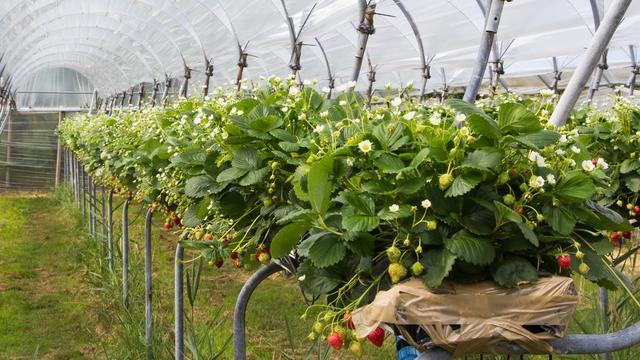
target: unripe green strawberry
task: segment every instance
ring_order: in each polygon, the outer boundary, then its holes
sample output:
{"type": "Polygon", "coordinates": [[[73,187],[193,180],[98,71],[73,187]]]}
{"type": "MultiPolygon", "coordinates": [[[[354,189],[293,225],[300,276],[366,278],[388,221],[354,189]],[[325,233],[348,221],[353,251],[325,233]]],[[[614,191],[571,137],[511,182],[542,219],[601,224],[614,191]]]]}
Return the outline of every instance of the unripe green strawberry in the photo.
{"type": "Polygon", "coordinates": [[[437,229],[437,224],[438,224],[436,220],[431,220],[427,221],[427,230],[432,231],[437,229]]]}
{"type": "Polygon", "coordinates": [[[320,333],[322,333],[323,327],[322,323],[318,322],[315,322],[313,326],[313,331],[319,334],[320,333]]]}
{"type": "Polygon", "coordinates": [[[440,175],[438,180],[439,182],[439,186],[441,190],[446,190],[452,183],[454,179],[454,177],[449,173],[444,174],[440,175]]]}
{"type": "Polygon", "coordinates": [[[622,200],[617,200],[616,204],[618,207],[622,207],[624,204],[622,200]]]}
{"type": "Polygon", "coordinates": [[[585,254],[582,251],[578,250],[575,255],[576,258],[580,260],[584,259],[585,254]]]}
{"type": "Polygon", "coordinates": [[[386,251],[387,256],[390,262],[395,263],[393,262],[398,262],[401,256],[401,251],[396,247],[394,246],[390,246],[386,251]]]}
{"type": "Polygon", "coordinates": [[[308,334],[307,339],[310,341],[314,341],[316,338],[316,334],[313,332],[312,332],[308,334]]]}
{"type": "Polygon", "coordinates": [[[349,347],[349,351],[357,358],[361,358],[363,354],[362,347],[359,341],[352,341],[349,347]]]}
{"type": "Polygon", "coordinates": [[[590,267],[585,263],[581,263],[578,268],[579,272],[584,275],[588,273],[590,269],[590,267]]]}
{"type": "Polygon", "coordinates": [[[516,200],[514,195],[509,193],[503,196],[503,202],[507,205],[512,205],[515,203],[515,199],[516,200]]]}
{"type": "Polygon", "coordinates": [[[414,276],[420,276],[424,270],[424,266],[419,262],[415,262],[411,267],[411,271],[414,276]]]}
{"type": "Polygon", "coordinates": [[[272,257],[268,254],[270,253],[261,252],[258,257],[259,262],[263,264],[267,264],[270,262],[271,258],[272,257]]]}
{"type": "Polygon", "coordinates": [[[544,221],[544,216],[542,214],[538,214],[536,215],[536,219],[539,223],[540,222],[544,221]]]}
{"type": "Polygon", "coordinates": [[[397,283],[404,278],[407,274],[407,270],[402,264],[398,263],[393,263],[389,265],[388,269],[388,273],[392,281],[393,284],[397,283]]]}

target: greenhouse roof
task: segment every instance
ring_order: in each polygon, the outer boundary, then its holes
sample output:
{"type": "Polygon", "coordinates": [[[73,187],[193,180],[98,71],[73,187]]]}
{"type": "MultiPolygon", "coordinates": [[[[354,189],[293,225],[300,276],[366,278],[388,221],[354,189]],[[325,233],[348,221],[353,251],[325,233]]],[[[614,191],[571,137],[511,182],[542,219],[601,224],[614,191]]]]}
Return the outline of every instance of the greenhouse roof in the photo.
{"type": "MultiPolygon", "coordinates": [[[[181,79],[184,63],[194,70],[192,88],[202,87],[206,58],[211,58],[214,66],[213,85],[235,82],[239,54],[237,44],[247,45],[246,52],[250,54],[244,79],[255,80],[260,76],[290,74],[291,45],[287,17],[281,0],[6,0],[0,3],[0,50],[5,53],[1,62],[12,79],[12,88],[27,91],[43,89],[42,79],[57,79],[46,72],[69,68],[78,74],[78,90],[97,88],[101,94],[109,95],[144,81],[164,78],[165,73],[181,79]]],[[[517,0],[505,3],[491,62],[499,58],[504,62],[506,86],[524,91],[543,88],[553,80],[554,56],[558,72],[571,72],[579,63],[594,33],[596,25],[613,0],[517,0]]],[[[417,24],[432,77],[428,82],[427,89],[466,85],[471,74],[484,26],[484,10],[488,4],[482,0],[403,0],[402,2],[417,24]]],[[[328,77],[322,52],[315,39],[319,40],[324,48],[338,85],[350,80],[358,38],[357,26],[361,21],[360,0],[285,0],[286,7],[297,31],[308,15],[308,21],[298,40],[303,42],[300,73],[301,79],[318,79],[321,87],[326,85],[328,77]]],[[[374,18],[375,32],[369,39],[366,51],[376,66],[378,87],[390,82],[394,87],[422,79],[418,43],[407,20],[394,0],[377,1],[374,18]]],[[[605,80],[614,84],[626,84],[640,38],[640,3],[633,1],[610,43],[605,80]]],[[[359,79],[366,80],[366,59],[359,79]]],[[[367,81],[361,81],[358,87],[365,88],[367,81]]]]}

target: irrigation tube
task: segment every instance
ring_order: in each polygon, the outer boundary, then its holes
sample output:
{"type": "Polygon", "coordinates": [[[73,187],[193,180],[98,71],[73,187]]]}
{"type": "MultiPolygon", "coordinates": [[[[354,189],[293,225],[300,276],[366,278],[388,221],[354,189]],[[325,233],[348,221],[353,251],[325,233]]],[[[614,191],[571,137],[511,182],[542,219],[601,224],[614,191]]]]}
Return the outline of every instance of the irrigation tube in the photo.
{"type": "Polygon", "coordinates": [[[129,252],[128,227],[128,214],[129,200],[130,199],[126,198],[123,204],[122,213],[122,269],[123,291],[123,303],[125,307],[128,307],[129,286],[128,273],[129,252]]]}
{"type": "Polygon", "coordinates": [[[145,331],[146,353],[146,358],[149,360],[153,359],[151,342],[152,343],[152,298],[152,261],[151,238],[151,229],[153,213],[153,208],[150,207],[147,211],[145,219],[144,241],[145,253],[145,331]]]}
{"type": "Polygon", "coordinates": [[[235,305],[233,330],[234,350],[234,360],[246,360],[245,322],[245,318],[247,306],[250,298],[253,292],[259,284],[270,276],[284,269],[281,266],[274,262],[271,263],[261,268],[256,272],[246,281],[239,294],[235,305]]]}
{"type": "Polygon", "coordinates": [[[175,360],[184,360],[184,300],[184,282],[183,267],[184,249],[179,242],[176,248],[174,275],[174,300],[175,342],[175,360]]]}
{"type": "Polygon", "coordinates": [[[469,104],[474,102],[480,87],[487,66],[495,36],[497,32],[505,0],[492,0],[489,9],[485,18],[485,27],[481,37],[480,46],[469,84],[462,99],[469,104]]]}
{"type": "Polygon", "coordinates": [[[548,122],[555,127],[559,127],[565,124],[585,85],[621,21],[632,0],[614,0],[608,9],[601,23],[593,37],[585,54],[584,59],[577,67],[548,122]]]}
{"type": "Polygon", "coordinates": [[[109,268],[112,273],[114,270],[114,247],[113,224],[113,190],[110,190],[108,197],[107,209],[108,223],[108,256],[109,268]]]}

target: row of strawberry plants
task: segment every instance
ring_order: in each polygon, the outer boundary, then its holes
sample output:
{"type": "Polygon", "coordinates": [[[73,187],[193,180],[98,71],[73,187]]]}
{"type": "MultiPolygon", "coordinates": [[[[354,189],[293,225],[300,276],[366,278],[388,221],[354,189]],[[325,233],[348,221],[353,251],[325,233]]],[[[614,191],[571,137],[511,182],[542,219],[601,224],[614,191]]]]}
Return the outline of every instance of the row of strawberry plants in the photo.
{"type": "MultiPolygon", "coordinates": [[[[421,277],[429,287],[438,287],[445,279],[467,282],[490,278],[507,288],[535,281],[541,273],[578,273],[607,288],[616,288],[624,277],[605,256],[630,236],[635,217],[639,216],[640,162],[636,153],[640,143],[640,110],[622,98],[614,99],[611,108],[602,111],[591,107],[575,112],[568,126],[555,130],[545,124],[554,104],[548,93],[525,101],[508,94],[475,106],[456,100],[430,105],[388,96],[376,100],[381,104],[369,109],[358,94],[349,90],[328,101],[309,84],[302,86],[295,81],[272,78],[248,94],[220,90],[206,100],[186,99],[164,109],[148,108],[138,112],[123,112],[114,116],[92,115],[66,121],[60,125],[60,135],[87,168],[103,184],[167,210],[165,228],[176,225],[191,236],[182,245],[198,250],[212,265],[221,266],[228,259],[237,267],[251,270],[275,257],[296,256],[298,281],[306,293],[325,297],[323,304],[314,305],[317,321],[308,337],[325,336],[335,348],[349,347],[356,355],[361,351],[361,343],[350,330],[349,313],[372,300],[376,293],[409,276],[421,277]]],[[[379,345],[380,334],[373,334],[372,342],[379,345]]]]}

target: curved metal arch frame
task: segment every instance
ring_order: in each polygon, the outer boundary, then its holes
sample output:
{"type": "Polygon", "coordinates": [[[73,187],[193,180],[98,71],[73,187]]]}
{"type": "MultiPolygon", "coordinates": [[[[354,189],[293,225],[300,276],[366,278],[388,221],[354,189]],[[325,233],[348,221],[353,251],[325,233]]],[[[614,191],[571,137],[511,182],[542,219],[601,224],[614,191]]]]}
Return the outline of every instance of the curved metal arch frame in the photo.
{"type": "MultiPolygon", "coordinates": [[[[92,84],[95,88],[95,84],[103,83],[104,84],[116,84],[114,81],[110,81],[108,77],[100,75],[96,72],[87,72],[86,62],[75,58],[63,59],[59,58],[57,59],[53,59],[41,63],[37,66],[31,69],[34,72],[54,67],[57,68],[69,68],[85,76],[92,84]]],[[[118,68],[116,73],[120,73],[123,79],[123,83],[130,83],[129,79],[118,68]]],[[[106,88],[110,90],[116,90],[120,88],[120,85],[112,85],[114,88],[106,88]]]]}
{"type": "MultiPolygon", "coordinates": [[[[175,16],[179,11],[175,6],[170,5],[168,10],[162,9],[162,13],[164,14],[179,26],[185,29],[190,34],[202,49],[202,44],[200,39],[197,34],[191,27],[191,23],[184,17],[179,18],[175,16]],[[189,27],[185,26],[186,24],[190,25],[189,27]]],[[[18,20],[21,21],[26,17],[29,12],[17,10],[16,9],[21,2],[17,2],[15,6],[7,11],[7,14],[12,14],[16,13],[21,14],[25,14],[18,20]]],[[[57,5],[57,0],[34,0],[42,2],[44,3],[35,9],[37,10],[42,9],[49,5],[57,5]]],[[[137,1],[145,4],[152,8],[158,8],[157,2],[154,4],[153,0],[137,0],[137,1]]],[[[143,21],[148,24],[148,20],[154,18],[149,16],[144,16],[141,12],[137,11],[136,13],[139,20],[143,21]]],[[[11,21],[7,28],[12,28],[16,21],[11,21]]],[[[0,36],[1,38],[6,36],[6,32],[3,32],[0,36]]],[[[172,3],[166,0],[163,4],[170,4],[172,3]]],[[[7,16],[0,18],[1,23],[7,16]]],[[[133,11],[130,6],[127,11],[133,11]]],[[[127,15],[124,11],[121,15],[127,15]]],[[[57,6],[52,9],[57,9],[57,6]]]]}
{"type": "MultiPolygon", "coordinates": [[[[97,63],[99,63],[110,70],[121,74],[123,79],[129,83],[131,80],[128,74],[126,74],[109,56],[103,56],[90,52],[79,50],[72,50],[74,51],[69,51],[60,57],[52,58],[47,54],[40,56],[34,57],[32,63],[36,64],[29,69],[22,67],[20,72],[13,73],[14,77],[18,80],[18,75],[22,75],[22,72],[28,71],[32,71],[34,72],[42,69],[41,64],[50,63],[64,59],[68,59],[69,55],[75,55],[83,58],[80,60],[85,60],[79,68],[84,70],[77,70],[84,74],[87,69],[94,69],[91,74],[100,74],[100,70],[92,67],[87,67],[87,58],[97,63]]],[[[103,79],[109,79],[109,77],[105,74],[103,79]]],[[[105,82],[109,84],[109,81],[105,82]]]]}
{"type": "MultiPolygon", "coordinates": [[[[76,35],[72,35],[64,32],[69,29],[88,29],[102,31],[106,34],[113,34],[113,29],[109,27],[99,26],[79,26],[71,25],[60,29],[61,31],[53,36],[49,36],[46,32],[40,33],[32,33],[28,36],[33,38],[28,40],[28,42],[21,42],[21,47],[29,49],[11,53],[11,57],[7,58],[7,63],[21,63],[24,58],[32,54],[32,52],[42,46],[46,46],[52,43],[52,40],[60,41],[60,38],[73,41],[69,45],[78,44],[77,40],[83,40],[95,44],[89,40],[98,40],[114,44],[132,54],[148,69],[151,70],[151,66],[149,62],[149,57],[145,56],[132,45],[127,46],[117,42],[115,38],[98,37],[96,36],[88,37],[86,32],[76,35]],[[46,42],[40,40],[46,39],[46,42]]],[[[136,42],[140,43],[145,50],[160,66],[164,70],[165,66],[162,62],[157,53],[146,41],[140,42],[136,38],[136,42]]],[[[130,42],[134,39],[127,33],[124,37],[130,42]]]]}
{"type": "MultiPolygon", "coordinates": [[[[180,48],[175,41],[165,34],[167,34],[158,24],[152,24],[146,21],[150,17],[143,17],[139,12],[135,12],[139,16],[133,17],[131,13],[127,13],[116,11],[112,11],[112,13],[122,16],[131,18],[135,18],[136,20],[145,22],[145,24],[151,25],[155,28],[157,32],[163,35],[173,46],[178,52],[182,57],[182,52],[180,48]]],[[[145,37],[136,37],[137,33],[133,30],[131,34],[127,34],[129,38],[134,39],[139,42],[145,44],[146,50],[153,49],[145,37]]],[[[193,37],[194,33],[187,28],[184,23],[182,23],[176,19],[176,17],[169,13],[169,17],[177,24],[188,30],[188,31],[193,37]]],[[[159,57],[155,51],[149,51],[156,59],[163,69],[163,72],[166,67],[159,58],[159,57]]],[[[14,59],[11,58],[4,61],[7,63],[14,59]]],[[[150,2],[146,0],[140,0],[148,4],[150,4],[150,2]]],[[[196,38],[197,42],[201,45],[201,42],[199,38],[196,38]]],[[[76,14],[85,17],[88,14],[76,14]]],[[[55,17],[54,19],[50,21],[56,21],[55,17]]],[[[141,59],[141,56],[136,56],[141,59]]],[[[115,29],[108,29],[111,30],[117,30],[115,29]]],[[[15,43],[16,39],[12,42],[15,43]]],[[[121,29],[121,25],[120,27],[117,29],[121,29]]],[[[26,30],[25,33],[29,33],[26,30]]],[[[40,6],[45,7],[46,5],[40,6]]]]}
{"type": "MultiPolygon", "coordinates": [[[[8,48],[15,48],[17,44],[25,44],[25,40],[29,40],[28,45],[47,37],[47,34],[44,26],[60,20],[73,17],[88,18],[98,14],[107,15],[112,14],[130,18],[136,21],[144,21],[142,14],[124,13],[113,11],[111,12],[98,12],[89,14],[75,13],[68,14],[61,17],[53,18],[45,22],[38,23],[38,28],[43,29],[41,32],[31,32],[25,31],[26,35],[15,39],[9,43],[8,48]],[[34,39],[34,34],[40,35],[34,39]]],[[[140,36],[136,28],[132,27],[126,27],[126,32],[122,32],[123,23],[117,23],[117,27],[112,28],[104,26],[77,26],[73,25],[56,29],[59,31],[64,31],[70,29],[93,28],[114,31],[118,31],[123,34],[129,39],[143,44],[145,48],[156,60],[164,69],[165,66],[160,59],[160,57],[155,49],[146,37],[140,36]]],[[[161,34],[176,50],[180,55],[181,51],[176,42],[172,40],[159,24],[151,23],[146,23],[153,27],[157,34],[161,34]]],[[[16,54],[21,54],[19,53],[13,53],[3,61],[8,64],[15,60],[16,54]]]]}
{"type": "MultiPolygon", "coordinates": [[[[73,45],[75,46],[70,47],[64,41],[69,39],[61,39],[61,42],[52,43],[37,50],[39,50],[36,54],[40,55],[40,59],[44,56],[50,57],[50,55],[57,54],[56,50],[60,50],[63,49],[71,51],[82,51],[86,49],[99,49],[100,47],[95,44],[90,42],[86,43],[80,43],[73,45]]],[[[25,61],[27,62],[22,62],[20,66],[14,70],[13,75],[14,73],[16,77],[19,81],[19,76],[23,70],[28,70],[30,66],[33,66],[34,61],[25,61]]],[[[153,74],[158,72],[149,67],[148,70],[148,74],[144,74],[153,76],[153,74]]],[[[97,52],[90,51],[90,53],[95,54],[100,54],[97,52]]],[[[35,54],[29,58],[31,59],[36,57],[35,54]]],[[[113,59],[113,56],[108,58],[113,59]]]]}

